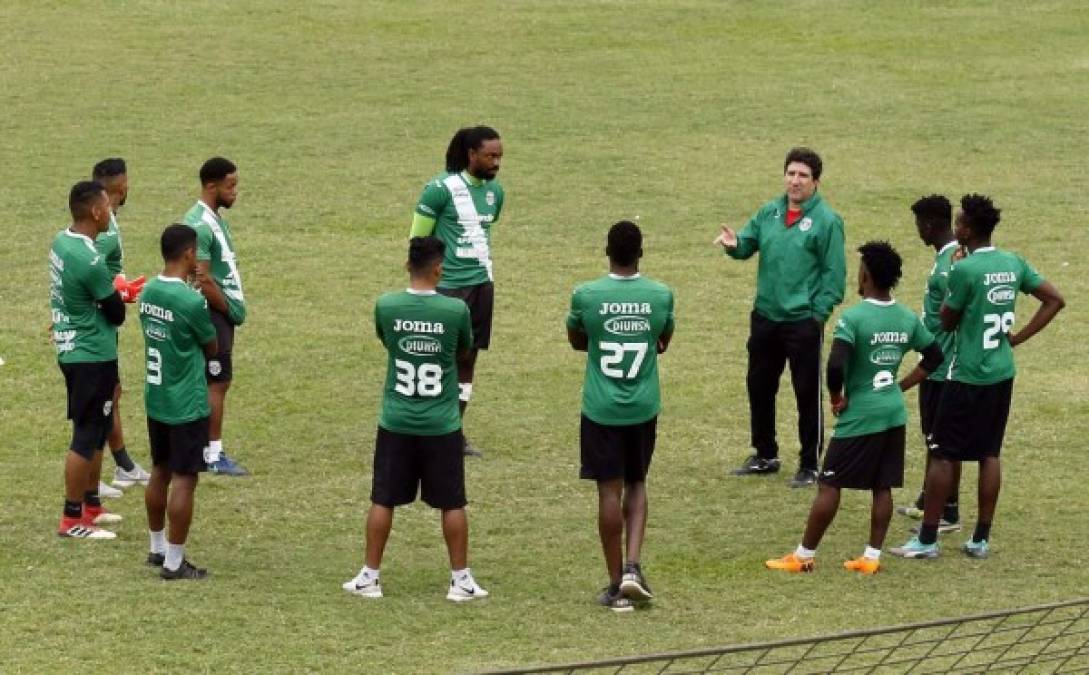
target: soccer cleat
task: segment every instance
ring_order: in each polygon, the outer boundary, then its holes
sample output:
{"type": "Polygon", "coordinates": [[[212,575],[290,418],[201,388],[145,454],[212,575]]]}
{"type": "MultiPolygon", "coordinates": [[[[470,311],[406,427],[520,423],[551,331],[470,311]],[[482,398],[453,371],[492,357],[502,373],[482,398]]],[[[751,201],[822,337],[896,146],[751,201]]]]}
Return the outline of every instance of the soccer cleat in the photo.
{"type": "Polygon", "coordinates": [[[160,572],[160,577],[164,580],[168,581],[177,580],[202,580],[207,578],[209,573],[207,569],[195,567],[187,559],[183,559],[181,565],[175,570],[170,570],[164,566],[160,572]]]}
{"type": "MultiPolygon", "coordinates": [[[[938,531],[939,534],[944,534],[954,532],[958,532],[962,529],[960,522],[951,522],[943,518],[939,520],[938,531]]],[[[917,526],[912,526],[909,531],[917,534],[921,529],[917,526]]]]}
{"type": "Polygon", "coordinates": [[[780,460],[777,458],[766,459],[754,454],[746,459],[743,465],[733,470],[732,474],[736,476],[753,475],[761,475],[777,473],[780,467],[780,460]]]}
{"type": "Polygon", "coordinates": [[[905,506],[897,507],[896,512],[901,515],[917,520],[920,520],[923,516],[923,510],[913,505],[909,506],[905,506]]]}
{"type": "Polygon", "coordinates": [[[378,577],[365,577],[362,569],[357,576],[341,585],[346,592],[362,597],[369,598],[382,598],[383,594],[378,577]]]}
{"type": "Polygon", "coordinates": [[[207,463],[208,471],[216,475],[221,475],[235,477],[241,477],[248,476],[249,472],[239,464],[227,456],[226,453],[221,453],[219,459],[214,462],[207,463]]]}
{"type": "Polygon", "coordinates": [[[626,598],[632,601],[641,602],[650,601],[654,597],[652,592],[643,575],[639,563],[628,563],[625,567],[620,584],[619,589],[620,593],[626,598]]]}
{"type": "Polygon", "coordinates": [[[471,574],[457,580],[451,579],[446,597],[446,599],[456,602],[464,602],[488,597],[489,593],[477,584],[471,574]]]}
{"type": "Polygon", "coordinates": [[[793,479],[787,484],[792,488],[798,488],[812,486],[817,482],[817,478],[818,472],[813,469],[805,469],[803,468],[798,470],[793,479]]]}
{"type": "Polygon", "coordinates": [[[83,510],[82,523],[86,526],[91,526],[120,523],[123,519],[121,515],[112,512],[101,506],[91,506],[84,503],[83,510]]]}
{"type": "Polygon", "coordinates": [[[872,575],[877,573],[881,568],[879,559],[866,558],[865,556],[861,556],[851,560],[844,561],[844,568],[850,571],[854,571],[866,575],[872,575]]]}
{"type": "Polygon", "coordinates": [[[463,437],[463,455],[467,457],[476,457],[483,458],[483,452],[478,448],[469,442],[468,439],[463,437]]]}
{"type": "Polygon", "coordinates": [[[970,540],[963,544],[961,548],[962,552],[969,557],[977,559],[985,559],[989,557],[989,546],[987,540],[978,541],[970,540]]]}
{"type": "Polygon", "coordinates": [[[624,596],[619,587],[614,588],[609,586],[605,586],[599,595],[597,601],[600,605],[607,608],[616,613],[622,613],[634,611],[634,605],[630,599],[624,596]]]}
{"type": "Polygon", "coordinates": [[[150,567],[162,567],[165,561],[165,555],[162,553],[149,552],[145,563],[150,567]]]}
{"type": "Polygon", "coordinates": [[[138,483],[142,485],[146,486],[150,478],[150,474],[138,464],[134,463],[134,468],[130,471],[126,471],[120,467],[116,467],[112,484],[116,488],[125,488],[130,487],[138,483]]]}
{"type": "Polygon", "coordinates": [[[100,481],[98,488],[98,493],[101,498],[117,498],[122,497],[124,493],[120,490],[105,483],[100,481]]]}
{"type": "Polygon", "coordinates": [[[889,549],[889,553],[901,557],[909,559],[932,559],[939,557],[939,548],[937,543],[929,544],[924,544],[916,537],[914,537],[900,547],[894,547],[889,549]]]}
{"type": "Polygon", "coordinates": [[[116,534],[108,530],[106,530],[84,524],[81,519],[66,517],[62,517],[58,530],[58,535],[62,537],[80,539],[96,539],[105,540],[116,539],[116,534]]]}
{"type": "Polygon", "coordinates": [[[766,560],[765,565],[766,569],[779,570],[794,573],[802,573],[814,571],[814,559],[801,557],[793,552],[781,558],[766,560]]]}

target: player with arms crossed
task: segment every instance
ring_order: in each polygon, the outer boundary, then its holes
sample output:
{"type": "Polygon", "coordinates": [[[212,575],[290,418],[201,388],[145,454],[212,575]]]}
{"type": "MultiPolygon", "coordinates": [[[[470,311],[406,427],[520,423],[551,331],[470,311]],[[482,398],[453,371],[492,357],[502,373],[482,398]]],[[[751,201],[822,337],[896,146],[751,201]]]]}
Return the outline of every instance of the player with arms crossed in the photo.
{"type": "Polygon", "coordinates": [[[184,549],[193,516],[194,494],[199,472],[205,470],[204,449],[208,442],[210,409],[205,378],[205,357],[214,357],[218,348],[216,330],[211,321],[206,298],[187,285],[187,279],[196,272],[197,232],[186,225],[172,223],[161,235],[160,246],[164,264],[164,272],[147,284],[140,297],[139,312],[145,347],[146,371],[144,390],[147,424],[153,466],[145,497],[150,543],[148,565],[162,567],[160,575],[163,580],[200,579],[207,577],[208,571],[193,565],[184,557],[184,549]],[[169,514],[169,533],[163,531],[169,514]]]}
{"type": "MultiPolygon", "coordinates": [[[[109,198],[111,211],[108,229],[94,240],[96,248],[104,257],[107,268],[114,278],[125,301],[127,293],[138,295],[145,281],[143,275],[129,282],[123,272],[123,249],[121,232],[117,222],[117,213],[127,200],[129,186],[125,161],[121,158],[108,158],[96,163],[92,170],[92,179],[102,184],[109,198]]],[[[122,493],[117,488],[129,487],[137,483],[146,485],[149,478],[149,473],[129,456],[125,445],[119,406],[122,388],[119,380],[113,399],[113,424],[108,439],[108,444],[116,466],[111,487],[100,481],[99,490],[101,496],[119,497],[122,493]]]]}
{"type": "Polygon", "coordinates": [[[632,222],[620,221],[609,230],[606,251],[611,269],[607,276],[578,286],[572,295],[570,311],[566,321],[569,342],[574,349],[587,352],[580,428],[581,462],[580,478],[596,481],[598,492],[598,525],[609,581],[598,598],[599,603],[617,612],[633,610],[633,601],[649,601],[654,597],[639,565],[647,515],[646,479],[655,447],[657,417],[661,408],[657,356],[666,351],[674,330],[674,302],[672,292],[667,286],[639,275],[638,266],[643,253],[641,230],[632,222]],[[627,564],[624,563],[623,536],[627,532],[627,564]]]}
{"type": "MultiPolygon", "coordinates": [[[[925,245],[933,247],[936,252],[935,262],[928,277],[922,312],[923,324],[938,340],[945,358],[941,366],[936,369],[920,384],[918,400],[920,421],[924,442],[928,443],[947,374],[953,358],[955,333],[945,331],[941,326],[940,309],[947,292],[947,282],[957,244],[952,232],[952,207],[948,199],[940,195],[931,195],[917,200],[912,206],[918,235],[925,245]]],[[[954,480],[939,526],[939,533],[960,531],[959,503],[960,463],[954,463],[954,480]]],[[[897,508],[897,513],[919,520],[923,514],[925,489],[920,491],[914,504],[897,508]]],[[[930,454],[927,450],[925,466],[929,466],[930,454]]]]}
{"type": "Polygon", "coordinates": [[[53,342],[67,390],[67,416],[73,423],[73,434],[65,462],[65,503],[58,530],[60,536],[85,539],[115,539],[117,534],[99,528],[95,525],[120,522],[121,517],[102,507],[98,491],[103,449],[112,426],[113,399],[118,381],[117,356],[117,327],[123,323],[125,316],[123,300],[105,263],[94,243],[96,237],[107,230],[111,214],[110,203],[102,184],[92,181],[84,181],[72,186],[69,197],[69,206],[73,220],[72,225],[56,234],[50,252],[50,300],[53,342]]]}
{"type": "Polygon", "coordinates": [[[204,455],[210,471],[215,474],[238,477],[248,475],[248,471],[223,452],[222,430],[225,413],[225,400],[233,378],[233,348],[235,329],[246,320],[246,307],[231,229],[220,209],[231,209],[237,198],[239,177],[235,163],[221,157],[213,157],[205,162],[200,169],[201,198],[185,215],[182,221],[197,231],[197,278],[200,290],[208,301],[213,324],[216,328],[218,348],[216,357],[207,361],[208,392],[211,409],[209,428],[209,445],[204,455]]]}
{"type": "Polygon", "coordinates": [[[860,247],[859,291],[864,300],[843,312],[834,330],[833,344],[827,367],[827,381],[833,412],[838,418],[820,476],[818,492],[811,507],[802,542],[792,554],[764,562],[768,569],[805,573],[813,569],[817,546],[837,513],[842,488],[872,491],[870,539],[861,556],[843,563],[846,569],[872,575],[880,569],[880,555],[892,513],[892,487],[902,487],[904,466],[906,409],[903,393],[920,382],[942,362],[943,356],[938,342],[911,310],[893,300],[891,293],[901,276],[902,260],[887,242],[870,242],[860,247]],[[897,386],[896,376],[907,348],[921,352],[923,361],[897,386]]]}
{"type": "MultiPolygon", "coordinates": [[[[478,350],[487,350],[490,344],[494,298],[493,269],[491,257],[491,229],[500,216],[504,202],[504,190],[495,179],[504,153],[499,133],[487,126],[461,128],[451,140],[446,153],[446,170],[427,183],[415,209],[410,237],[437,236],[446,246],[442,278],[437,289],[441,294],[461,299],[467,304],[471,315],[474,343],[467,357],[458,363],[459,409],[463,417],[471,397],[478,350]]],[[[481,456],[481,452],[466,440],[464,451],[466,455],[481,456]]]]}
{"type": "Polygon", "coordinates": [[[415,237],[410,240],[407,268],[411,279],[408,290],[384,294],[375,305],[376,333],[388,352],[388,366],[374,452],[371,504],[367,517],[365,563],[358,575],[341,586],[347,592],[371,599],[383,596],[379,578],[380,565],[392,525],[394,507],[414,502],[419,491],[424,502],[441,511],[441,523],[452,572],[446,598],[457,603],[488,597],[488,593],[475,582],[467,563],[468,540],[463,445],[458,400],[456,358],[466,358],[473,343],[469,310],[464,302],[438,294],[436,288],[443,273],[444,243],[435,237],[415,237]]]}
{"type": "Polygon", "coordinates": [[[954,233],[958,242],[967,249],[968,256],[953,263],[948,279],[948,293],[939,313],[944,330],[956,331],[955,353],[934,424],[930,446],[931,457],[926,479],[924,514],[918,536],[890,552],[909,559],[934,558],[940,554],[936,538],[943,506],[952,486],[955,463],[967,461],[979,462],[978,511],[976,530],[961,550],[971,558],[986,558],[989,554],[989,536],[1001,484],[1000,452],[1011,403],[1015,367],[1013,349],[1047,326],[1065,304],[1060,292],[1017,254],[993,247],[991,237],[1001,214],[986,195],[970,194],[962,197],[954,233]],[[1011,335],[1018,292],[1031,294],[1042,303],[1025,327],[1011,335]]]}

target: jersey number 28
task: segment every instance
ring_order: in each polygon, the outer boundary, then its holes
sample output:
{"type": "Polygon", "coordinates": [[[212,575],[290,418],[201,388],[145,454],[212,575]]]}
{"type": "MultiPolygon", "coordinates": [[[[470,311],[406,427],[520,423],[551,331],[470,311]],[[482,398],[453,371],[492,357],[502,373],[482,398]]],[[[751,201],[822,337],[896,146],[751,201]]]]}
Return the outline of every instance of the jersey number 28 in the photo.
{"type": "Polygon", "coordinates": [[[999,347],[1000,343],[998,337],[999,333],[1006,334],[1010,331],[1015,321],[1015,314],[1012,312],[1006,312],[1002,314],[987,314],[983,316],[983,321],[986,326],[983,332],[982,340],[983,344],[983,349],[995,349],[999,347]]]}

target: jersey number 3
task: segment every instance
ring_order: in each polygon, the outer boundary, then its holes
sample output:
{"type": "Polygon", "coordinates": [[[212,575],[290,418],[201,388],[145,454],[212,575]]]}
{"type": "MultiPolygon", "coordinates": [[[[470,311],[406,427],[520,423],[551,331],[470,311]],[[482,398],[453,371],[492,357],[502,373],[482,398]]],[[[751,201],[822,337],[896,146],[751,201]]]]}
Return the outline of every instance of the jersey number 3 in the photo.
{"type": "Polygon", "coordinates": [[[416,367],[410,362],[395,359],[396,375],[397,383],[394,387],[395,391],[405,396],[436,397],[442,393],[442,369],[438,364],[424,363],[416,367]]]}

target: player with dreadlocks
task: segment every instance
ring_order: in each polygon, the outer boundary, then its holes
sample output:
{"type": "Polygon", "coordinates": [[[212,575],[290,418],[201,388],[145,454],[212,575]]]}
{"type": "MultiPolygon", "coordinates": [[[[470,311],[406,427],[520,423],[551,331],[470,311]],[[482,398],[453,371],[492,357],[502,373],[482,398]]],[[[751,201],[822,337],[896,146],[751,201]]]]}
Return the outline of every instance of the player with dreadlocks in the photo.
{"type": "MultiPolygon", "coordinates": [[[[504,191],[495,178],[502,160],[503,148],[498,132],[486,126],[460,128],[451,140],[447,150],[445,170],[427,183],[415,209],[410,237],[435,236],[444,243],[446,252],[438,292],[463,300],[470,310],[474,344],[466,358],[458,363],[459,409],[463,417],[472,393],[475,365],[479,350],[489,349],[494,301],[493,270],[491,255],[491,228],[500,216],[504,202],[504,191]]],[[[464,454],[480,456],[481,452],[465,441],[464,454]]]]}

